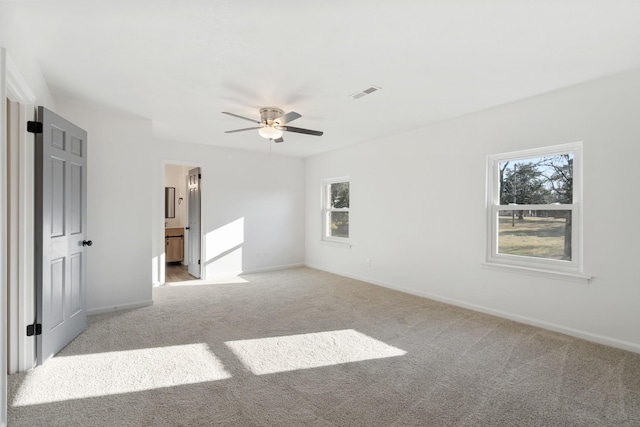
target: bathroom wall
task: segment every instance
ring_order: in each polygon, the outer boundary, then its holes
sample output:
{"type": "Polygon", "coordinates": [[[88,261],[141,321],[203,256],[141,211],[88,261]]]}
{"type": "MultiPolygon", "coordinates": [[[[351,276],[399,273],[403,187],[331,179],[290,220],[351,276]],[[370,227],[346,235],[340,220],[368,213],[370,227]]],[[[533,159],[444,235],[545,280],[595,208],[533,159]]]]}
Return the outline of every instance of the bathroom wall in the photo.
{"type": "Polygon", "coordinates": [[[165,165],[165,187],[171,187],[175,188],[175,198],[174,202],[175,206],[175,218],[165,218],[165,227],[185,227],[188,225],[187,196],[186,182],[188,171],[192,168],[178,165],[165,165]]]}

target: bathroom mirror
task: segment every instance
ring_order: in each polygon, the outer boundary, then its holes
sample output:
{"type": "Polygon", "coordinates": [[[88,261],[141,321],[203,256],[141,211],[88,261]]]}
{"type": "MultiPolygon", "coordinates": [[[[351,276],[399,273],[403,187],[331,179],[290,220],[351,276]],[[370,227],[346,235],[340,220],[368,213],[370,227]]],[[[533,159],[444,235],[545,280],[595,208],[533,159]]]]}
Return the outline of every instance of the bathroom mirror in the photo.
{"type": "Polygon", "coordinates": [[[175,187],[165,187],[165,218],[175,218],[175,187]]]}

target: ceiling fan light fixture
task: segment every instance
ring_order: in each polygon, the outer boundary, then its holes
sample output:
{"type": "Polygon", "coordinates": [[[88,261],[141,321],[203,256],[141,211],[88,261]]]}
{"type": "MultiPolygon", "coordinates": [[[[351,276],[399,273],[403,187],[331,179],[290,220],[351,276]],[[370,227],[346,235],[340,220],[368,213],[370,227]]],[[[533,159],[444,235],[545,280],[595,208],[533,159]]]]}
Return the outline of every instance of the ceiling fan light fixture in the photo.
{"type": "Polygon", "coordinates": [[[294,133],[319,136],[323,135],[322,131],[308,129],[290,126],[289,123],[301,117],[299,113],[292,111],[288,113],[284,114],[283,110],[271,107],[260,108],[260,121],[229,112],[221,112],[224,114],[252,122],[258,125],[252,127],[225,131],[225,133],[232,133],[257,130],[260,136],[266,139],[279,143],[283,142],[283,131],[294,133]]]}
{"type": "Polygon", "coordinates": [[[258,132],[263,138],[272,140],[273,139],[278,139],[282,137],[283,135],[283,131],[272,126],[268,125],[258,129],[258,132]]]}

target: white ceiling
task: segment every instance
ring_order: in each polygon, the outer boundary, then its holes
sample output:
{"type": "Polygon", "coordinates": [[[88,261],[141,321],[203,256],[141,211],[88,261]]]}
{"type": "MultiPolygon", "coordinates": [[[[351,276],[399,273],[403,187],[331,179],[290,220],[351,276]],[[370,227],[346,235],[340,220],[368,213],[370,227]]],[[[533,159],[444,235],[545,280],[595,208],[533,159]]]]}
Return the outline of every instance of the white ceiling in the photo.
{"type": "Polygon", "coordinates": [[[273,154],[306,156],[400,132],[612,74],[640,67],[640,1],[604,0],[367,0],[319,1],[269,0],[143,0],[2,2],[3,13],[11,13],[12,22],[25,24],[21,42],[30,44],[57,102],[96,102],[152,120],[154,137],[268,152],[270,144],[254,131],[230,134],[223,131],[252,126],[249,122],[220,114],[225,111],[259,119],[258,108],[272,106],[303,114],[292,126],[325,131],[322,137],[285,133],[285,143],[272,145],[273,154]],[[382,90],[355,101],[349,95],[375,84],[382,90]]]}

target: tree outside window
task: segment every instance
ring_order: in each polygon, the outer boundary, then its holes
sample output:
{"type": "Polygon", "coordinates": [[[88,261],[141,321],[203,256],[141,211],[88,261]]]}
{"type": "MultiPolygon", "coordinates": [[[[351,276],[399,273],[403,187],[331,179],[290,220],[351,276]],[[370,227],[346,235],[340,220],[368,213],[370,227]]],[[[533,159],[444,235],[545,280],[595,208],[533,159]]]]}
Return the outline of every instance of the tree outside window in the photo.
{"type": "Polygon", "coordinates": [[[561,267],[581,268],[579,259],[581,236],[577,234],[580,216],[580,205],[576,195],[581,194],[578,190],[581,183],[576,180],[576,162],[581,159],[581,144],[565,144],[565,145],[490,156],[489,163],[490,170],[489,209],[490,220],[488,261],[505,262],[538,267],[542,265],[561,267]]]}
{"type": "Polygon", "coordinates": [[[324,238],[328,240],[339,240],[343,241],[349,238],[349,201],[350,193],[349,182],[347,178],[339,178],[341,179],[326,180],[324,184],[324,238]]]}
{"type": "Polygon", "coordinates": [[[501,211],[498,253],[556,259],[572,260],[572,215],[570,210],[518,209],[518,205],[573,205],[573,155],[568,153],[558,155],[502,162],[500,164],[500,205],[511,205],[510,211],[501,211]],[[507,217],[510,213],[511,217],[510,225],[507,217]]]}

